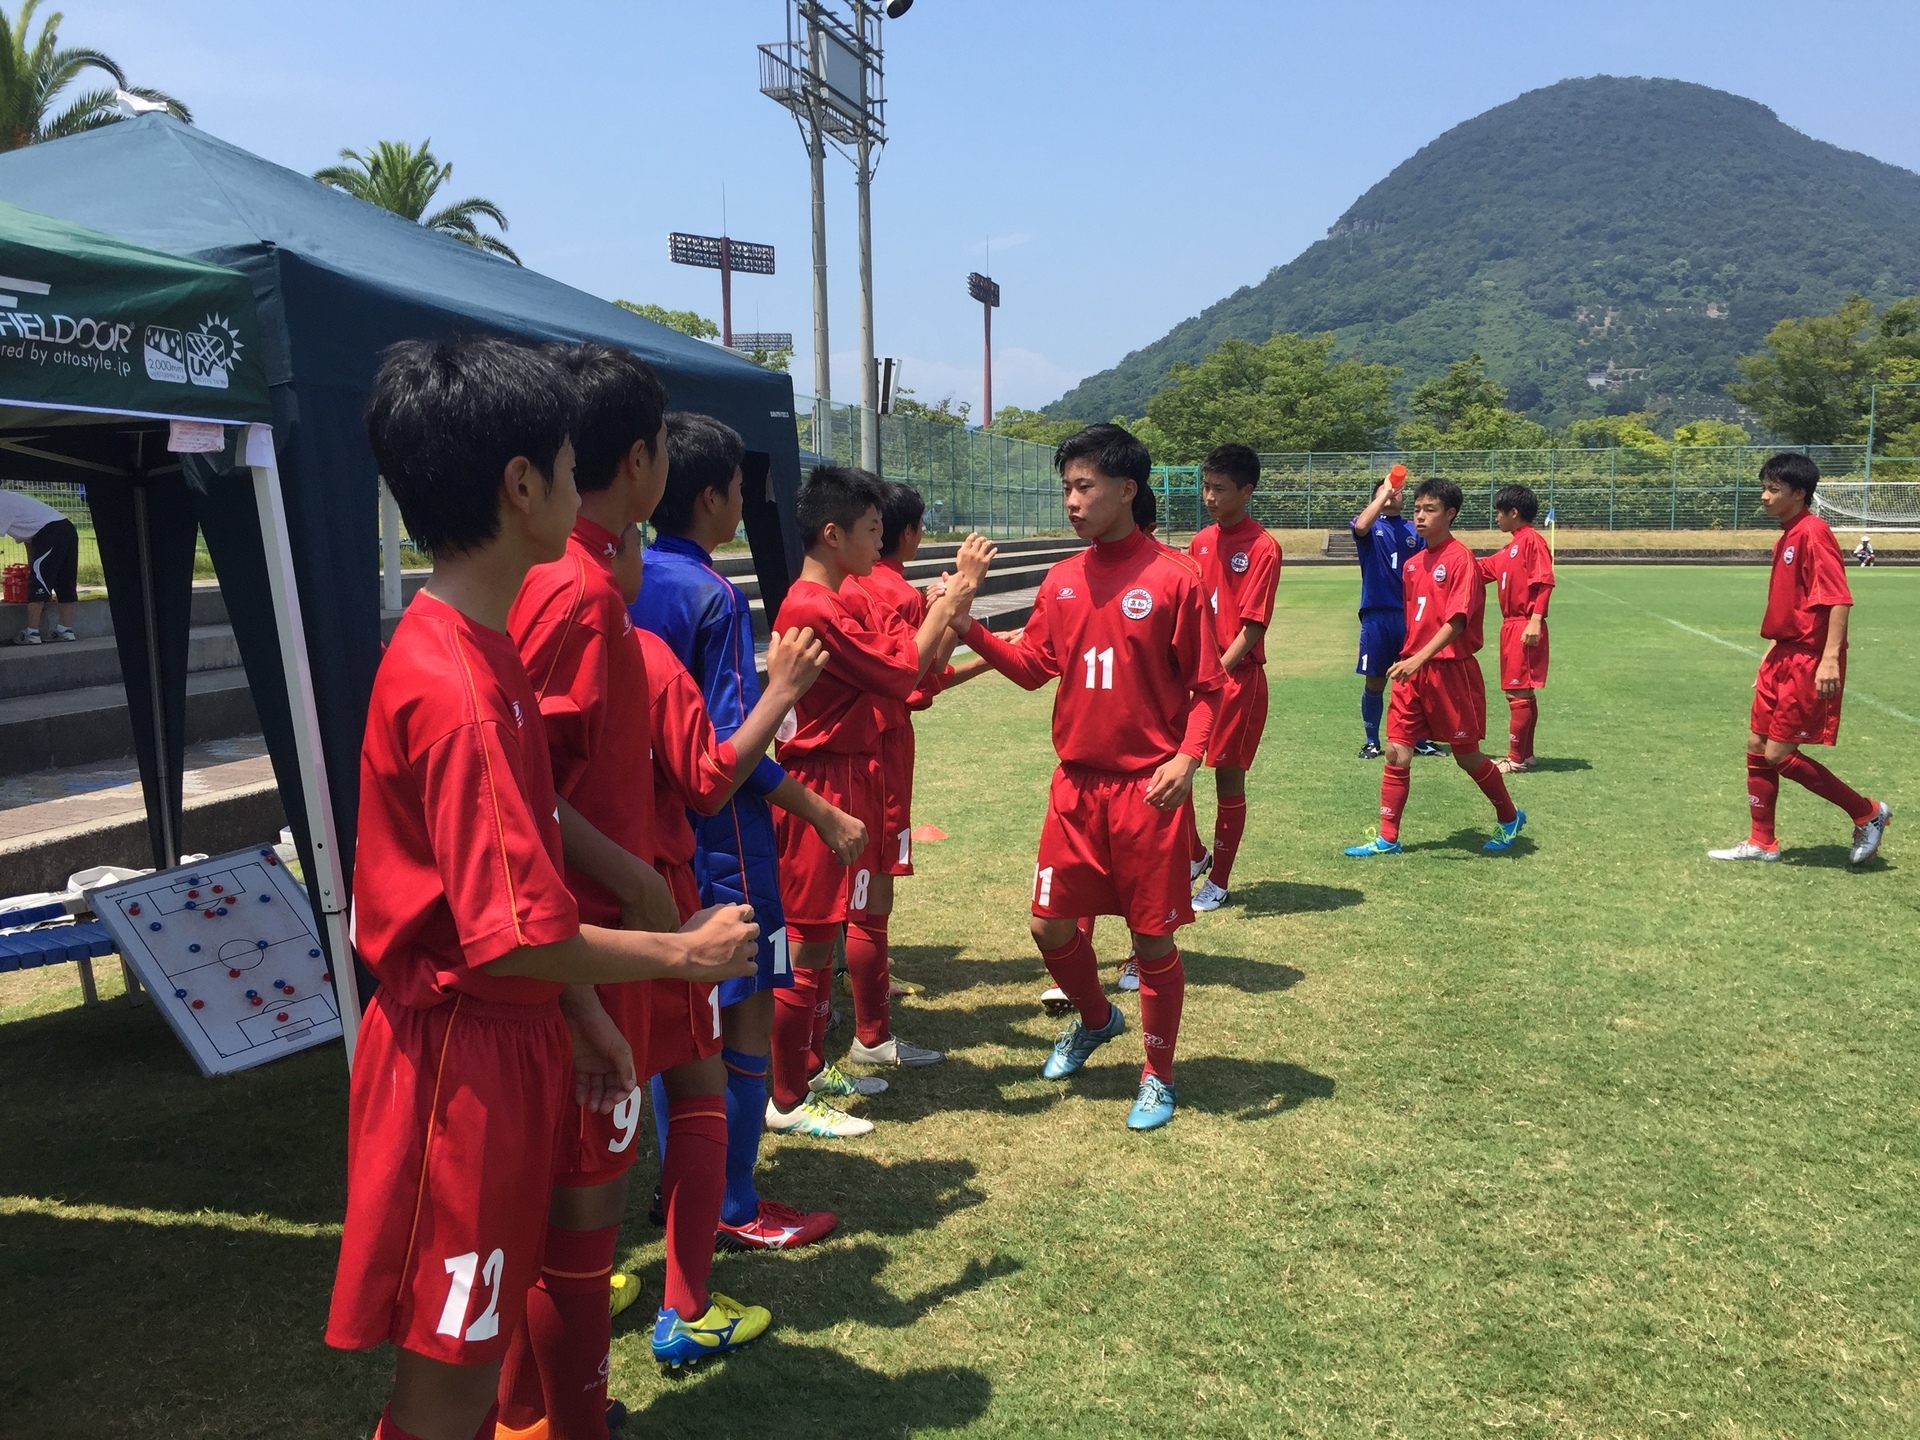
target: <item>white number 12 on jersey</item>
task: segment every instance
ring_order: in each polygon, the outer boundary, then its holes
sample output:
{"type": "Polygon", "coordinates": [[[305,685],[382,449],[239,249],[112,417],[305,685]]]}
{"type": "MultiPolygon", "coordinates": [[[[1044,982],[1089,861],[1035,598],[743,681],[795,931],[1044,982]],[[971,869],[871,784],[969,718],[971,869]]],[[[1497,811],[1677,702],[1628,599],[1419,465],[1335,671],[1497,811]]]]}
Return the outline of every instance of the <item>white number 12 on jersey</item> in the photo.
{"type": "Polygon", "coordinates": [[[1086,688],[1113,689],[1114,650],[1111,646],[1103,650],[1090,648],[1081,656],[1086,666],[1086,688]]]}

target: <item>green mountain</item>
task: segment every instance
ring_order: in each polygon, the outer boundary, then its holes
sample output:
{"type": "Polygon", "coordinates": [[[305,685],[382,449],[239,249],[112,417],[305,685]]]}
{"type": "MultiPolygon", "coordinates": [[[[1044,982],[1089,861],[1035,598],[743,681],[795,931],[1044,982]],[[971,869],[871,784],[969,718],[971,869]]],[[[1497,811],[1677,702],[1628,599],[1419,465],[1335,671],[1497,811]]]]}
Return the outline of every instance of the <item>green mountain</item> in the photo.
{"type": "Polygon", "coordinates": [[[1920,291],[1920,175],[1801,135],[1757,102],[1688,82],[1604,76],[1564,81],[1520,96],[1442,134],[1372,187],[1307,251],[1086,381],[1047,409],[1055,417],[1138,416],[1174,361],[1196,362],[1229,336],[1259,342],[1275,331],[1335,332],[1338,353],[1404,366],[1406,389],[1478,349],[1516,407],[1555,427],[1582,416],[1650,408],[1678,419],[1734,413],[1722,386],[1737,377],[1733,362],[1782,317],[1830,310],[1855,289],[1880,302],[1920,291]]]}

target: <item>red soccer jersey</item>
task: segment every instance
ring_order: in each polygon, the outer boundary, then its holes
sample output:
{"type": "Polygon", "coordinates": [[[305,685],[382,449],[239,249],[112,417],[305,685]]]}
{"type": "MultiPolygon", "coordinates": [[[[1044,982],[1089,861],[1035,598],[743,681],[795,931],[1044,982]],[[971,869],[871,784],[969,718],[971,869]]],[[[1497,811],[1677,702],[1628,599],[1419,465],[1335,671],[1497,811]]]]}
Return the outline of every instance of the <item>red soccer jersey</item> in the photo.
{"type": "Polygon", "coordinates": [[[689,808],[706,816],[717,812],[732,789],[737,755],[731,742],[717,740],[700,688],[664,639],[642,628],[634,633],[644,651],[650,691],[650,718],[654,749],[654,790],[656,821],[656,858],[673,865],[691,865],[695,850],[695,837],[687,813],[689,808]]]}
{"type": "Polygon", "coordinates": [[[1805,510],[1784,525],[1774,548],[1768,596],[1761,632],[1766,639],[1824,649],[1829,623],[1829,607],[1854,603],[1844,573],[1844,563],[1828,523],[1809,510],[1805,510]]]}
{"type": "Polygon", "coordinates": [[[1506,545],[1478,563],[1482,579],[1497,586],[1500,614],[1507,619],[1546,616],[1554,577],[1552,557],[1545,540],[1529,525],[1523,525],[1511,534],[1506,545]]]}
{"type": "Polygon", "coordinates": [[[1216,693],[1225,686],[1196,569],[1190,561],[1136,530],[1120,541],[1097,545],[1053,566],[1042,583],[1019,644],[1010,646],[976,623],[968,641],[990,663],[1030,690],[1058,675],[1053,721],[1053,740],[1062,762],[1127,775],[1153,770],[1179,752],[1202,756],[1216,693]]]}
{"type": "MultiPolygon", "coordinates": [[[[911,633],[916,635],[927,618],[927,602],[924,594],[905,577],[900,561],[881,559],[868,577],[854,577],[853,582],[862,586],[877,603],[893,611],[911,633]]],[[[936,672],[931,667],[918,686],[902,705],[887,699],[881,704],[882,716],[890,729],[908,723],[906,712],[927,709],[942,687],[944,671],[936,672]]]]}
{"type": "Polygon", "coordinates": [[[824,751],[843,754],[869,754],[876,748],[883,723],[878,702],[884,698],[904,702],[918,686],[921,672],[915,636],[889,607],[877,604],[864,586],[849,584],[838,594],[813,581],[801,579],[788,590],[773,627],[783,633],[805,626],[811,627],[828,652],[828,666],[795,708],[796,734],[781,745],[781,755],[824,751]]]}
{"type": "MultiPolygon", "coordinates": [[[[1189,544],[1189,553],[1200,566],[1204,590],[1212,613],[1216,641],[1222,651],[1232,644],[1247,623],[1271,626],[1282,561],[1281,549],[1268,532],[1249,515],[1228,529],[1213,524],[1200,531],[1189,544]]],[[[1267,663],[1263,636],[1242,661],[1260,667],[1267,663]]]]}
{"type": "Polygon", "coordinates": [[[422,591],[403,615],[377,671],[363,740],[352,923],[353,945],[394,1001],[417,1008],[435,1007],[457,992],[500,1003],[536,1004],[556,997],[561,986],[541,979],[491,976],[479,968],[522,946],[560,942],[579,932],[578,909],[561,876],[561,844],[546,740],[534,693],[512,641],[422,591]]]}
{"type": "Polygon", "coordinates": [[[1477,560],[1458,539],[1451,536],[1441,547],[1418,550],[1403,562],[1402,569],[1406,638],[1402,656],[1417,654],[1453,617],[1465,617],[1465,631],[1431,658],[1456,659],[1468,657],[1482,649],[1485,590],[1477,560]]]}
{"type": "MultiPolygon", "coordinates": [[[[647,860],[654,854],[653,788],[646,665],[609,564],[618,537],[584,516],[578,520],[563,558],[530,571],[509,613],[509,628],[535,690],[547,733],[556,790],[596,829],[630,853],[647,860]]],[[[608,926],[620,924],[620,905],[612,894],[584,875],[568,869],[566,879],[579,901],[583,921],[608,926]]]]}

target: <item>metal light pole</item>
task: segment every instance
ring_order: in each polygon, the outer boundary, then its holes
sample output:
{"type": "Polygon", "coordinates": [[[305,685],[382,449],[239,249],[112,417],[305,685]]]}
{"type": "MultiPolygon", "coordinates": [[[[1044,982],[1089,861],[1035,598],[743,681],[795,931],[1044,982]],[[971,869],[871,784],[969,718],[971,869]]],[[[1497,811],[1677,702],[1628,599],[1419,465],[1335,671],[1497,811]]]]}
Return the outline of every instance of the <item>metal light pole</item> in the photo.
{"type": "Polygon", "coordinates": [[[896,18],[908,11],[909,0],[788,0],[787,40],[760,46],[761,91],[793,113],[809,152],[813,202],[815,391],[822,403],[830,397],[825,244],[824,145],[829,139],[856,167],[860,261],[861,465],[877,471],[880,461],[878,425],[879,380],[874,353],[870,187],[880,150],[885,144],[885,107],[881,36],[882,15],[896,18]]]}
{"type": "Polygon", "coordinates": [[[984,324],[983,373],[983,427],[991,427],[993,422],[991,348],[991,311],[1001,304],[1000,286],[989,277],[974,271],[967,276],[968,294],[982,303],[984,324]]]}

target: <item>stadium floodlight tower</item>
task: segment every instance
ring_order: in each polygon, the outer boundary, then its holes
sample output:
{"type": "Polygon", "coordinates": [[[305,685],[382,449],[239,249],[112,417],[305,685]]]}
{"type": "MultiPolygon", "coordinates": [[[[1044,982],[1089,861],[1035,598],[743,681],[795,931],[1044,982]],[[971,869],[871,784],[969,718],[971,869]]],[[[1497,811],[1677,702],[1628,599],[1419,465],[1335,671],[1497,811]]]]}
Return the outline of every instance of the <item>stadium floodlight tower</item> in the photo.
{"type": "Polygon", "coordinates": [[[760,46],[760,90],[787,109],[796,118],[811,161],[814,282],[815,391],[821,403],[830,399],[823,156],[829,141],[855,165],[858,193],[860,274],[861,465],[879,470],[878,380],[873,337],[870,189],[879,151],[885,144],[885,106],[881,32],[883,17],[898,18],[910,8],[912,0],[788,0],[786,40],[760,46]]]}
{"type": "Polygon", "coordinates": [[[1000,286],[988,276],[972,271],[967,277],[969,296],[982,303],[984,322],[983,374],[983,427],[991,427],[993,421],[991,351],[991,310],[1001,304],[1000,286]]]}
{"type": "Polygon", "coordinates": [[[735,348],[731,320],[731,281],[733,273],[771,275],[775,273],[775,251],[774,246],[734,240],[727,236],[715,237],[672,231],[669,235],[669,254],[671,263],[718,270],[721,277],[722,307],[722,343],[729,349],[735,348]]]}

